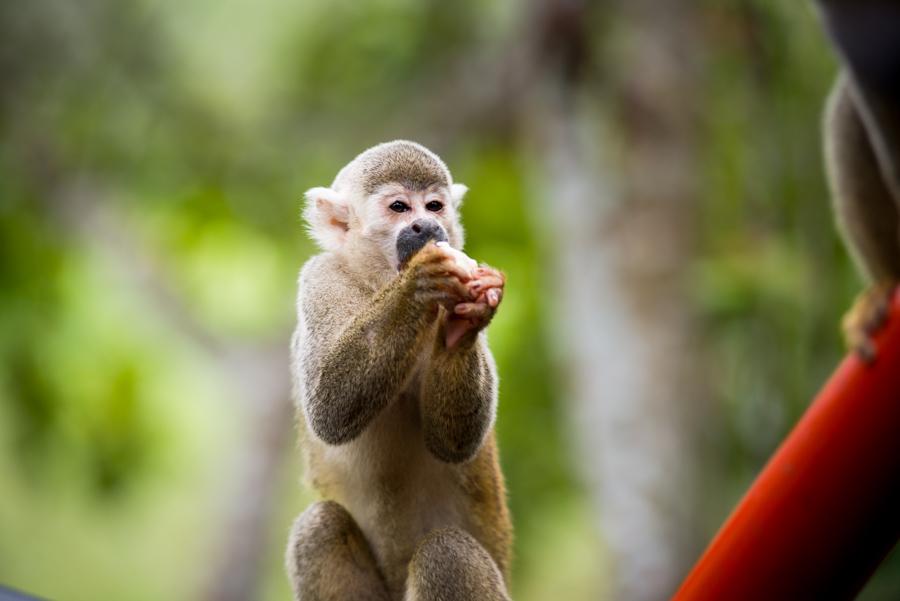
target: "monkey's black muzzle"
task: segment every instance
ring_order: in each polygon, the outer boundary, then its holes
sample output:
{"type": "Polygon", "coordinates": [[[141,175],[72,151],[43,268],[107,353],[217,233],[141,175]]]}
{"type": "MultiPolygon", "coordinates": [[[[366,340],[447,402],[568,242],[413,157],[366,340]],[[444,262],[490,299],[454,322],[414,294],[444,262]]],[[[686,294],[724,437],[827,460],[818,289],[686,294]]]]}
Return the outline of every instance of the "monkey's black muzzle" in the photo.
{"type": "Polygon", "coordinates": [[[439,242],[449,240],[445,228],[435,220],[422,218],[416,220],[399,232],[397,239],[397,254],[400,267],[404,266],[410,258],[430,241],[439,242]]]}

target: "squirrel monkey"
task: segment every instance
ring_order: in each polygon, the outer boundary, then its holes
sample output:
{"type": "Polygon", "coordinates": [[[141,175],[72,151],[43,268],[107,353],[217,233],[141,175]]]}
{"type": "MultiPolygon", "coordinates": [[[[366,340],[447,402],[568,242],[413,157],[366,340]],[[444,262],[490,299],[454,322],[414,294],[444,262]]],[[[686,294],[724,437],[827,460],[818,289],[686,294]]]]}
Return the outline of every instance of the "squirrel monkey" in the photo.
{"type": "Polygon", "coordinates": [[[331,186],[308,190],[304,214],[311,235],[323,251],[304,264],[299,277],[298,324],[292,340],[292,367],[306,479],[324,500],[314,503],[296,519],[291,532],[286,561],[296,600],[344,600],[506,600],[512,532],[493,429],[497,403],[497,374],[484,332],[501,301],[506,278],[497,270],[460,261],[463,233],[457,212],[467,187],[453,182],[448,168],[434,153],[411,141],[392,141],[366,150],[341,170],[331,186]]]}
{"type": "Polygon", "coordinates": [[[876,357],[871,335],[882,326],[887,316],[892,294],[900,281],[900,3],[881,0],[820,0],[818,4],[827,29],[841,56],[842,70],[830,96],[826,111],[824,132],[826,164],[838,225],[857,263],[869,284],[842,321],[848,345],[868,361],[876,357]]]}

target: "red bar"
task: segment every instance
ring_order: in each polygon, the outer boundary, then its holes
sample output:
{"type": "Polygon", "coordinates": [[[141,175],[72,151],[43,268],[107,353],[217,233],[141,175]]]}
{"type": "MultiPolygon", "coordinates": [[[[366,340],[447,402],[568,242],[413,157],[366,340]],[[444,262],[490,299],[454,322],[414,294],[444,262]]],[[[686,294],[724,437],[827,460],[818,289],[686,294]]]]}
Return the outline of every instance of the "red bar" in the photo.
{"type": "Polygon", "coordinates": [[[718,601],[841,600],[854,598],[900,536],[900,293],[896,293],[887,327],[876,337],[877,361],[869,366],[853,355],[844,359],[787,439],[783,442],[673,597],[674,601],[718,601]]]}

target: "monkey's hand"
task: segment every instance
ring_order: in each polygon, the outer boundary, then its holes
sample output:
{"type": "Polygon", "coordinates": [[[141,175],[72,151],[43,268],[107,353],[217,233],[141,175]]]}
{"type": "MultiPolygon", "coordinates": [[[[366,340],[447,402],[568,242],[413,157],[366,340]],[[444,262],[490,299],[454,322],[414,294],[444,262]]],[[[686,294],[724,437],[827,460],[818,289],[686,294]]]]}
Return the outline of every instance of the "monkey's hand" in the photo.
{"type": "Polygon", "coordinates": [[[450,311],[459,304],[475,300],[478,296],[465,284],[471,280],[470,274],[456,262],[453,256],[433,243],[429,243],[414,255],[409,261],[401,277],[405,278],[408,288],[411,292],[414,303],[431,316],[436,316],[441,306],[450,311]]]}
{"type": "Polygon", "coordinates": [[[483,264],[474,270],[472,279],[465,284],[475,300],[457,303],[448,317],[444,328],[446,348],[454,348],[463,338],[470,340],[490,323],[503,297],[505,282],[505,275],[501,272],[483,264]]]}
{"type": "Polygon", "coordinates": [[[842,321],[842,327],[846,343],[850,350],[857,353],[862,359],[868,362],[874,361],[876,354],[872,336],[884,326],[887,320],[892,295],[898,284],[896,280],[886,279],[873,284],[859,295],[851,308],[845,315],[842,321]]]}

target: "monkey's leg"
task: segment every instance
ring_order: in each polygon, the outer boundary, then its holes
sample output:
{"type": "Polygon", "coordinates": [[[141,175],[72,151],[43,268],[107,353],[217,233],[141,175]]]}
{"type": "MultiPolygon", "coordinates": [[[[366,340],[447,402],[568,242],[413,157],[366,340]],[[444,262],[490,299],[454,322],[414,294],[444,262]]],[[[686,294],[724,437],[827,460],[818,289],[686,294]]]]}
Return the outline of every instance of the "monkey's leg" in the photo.
{"type": "Polygon", "coordinates": [[[875,356],[871,338],[872,334],[882,326],[886,317],[890,294],[900,280],[900,214],[895,201],[885,183],[872,146],[852,96],[848,79],[843,76],[838,79],[829,101],[826,117],[826,161],[837,221],[851,253],[869,282],[869,288],[860,296],[843,320],[844,334],[850,348],[870,360],[875,356]]]}
{"type": "Polygon", "coordinates": [[[500,570],[488,553],[471,535],[457,528],[446,528],[430,532],[418,546],[409,564],[405,596],[404,601],[510,601],[500,570]]]}
{"type": "Polygon", "coordinates": [[[286,558],[286,565],[296,601],[389,601],[387,589],[370,549],[354,519],[340,504],[332,501],[314,503],[297,518],[292,528],[286,558]]]}

